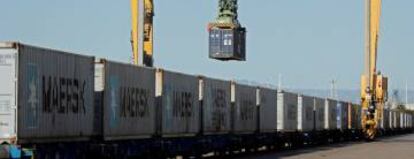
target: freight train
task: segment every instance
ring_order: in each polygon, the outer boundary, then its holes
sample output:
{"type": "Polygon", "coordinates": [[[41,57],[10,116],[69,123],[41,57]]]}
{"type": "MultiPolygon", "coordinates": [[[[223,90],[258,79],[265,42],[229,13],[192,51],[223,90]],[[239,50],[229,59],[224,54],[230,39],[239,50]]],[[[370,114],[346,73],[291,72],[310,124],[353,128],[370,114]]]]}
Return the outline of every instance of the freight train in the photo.
{"type": "MultiPolygon", "coordinates": [[[[315,97],[258,86],[247,85],[236,82],[186,74],[166,70],[143,67],[55,50],[32,46],[14,42],[2,42],[0,46],[0,66],[1,76],[0,81],[0,140],[2,144],[0,158],[12,157],[17,158],[33,157],[40,158],[120,158],[135,157],[162,158],[180,155],[186,157],[199,157],[203,154],[212,153],[219,155],[227,154],[237,151],[254,151],[260,148],[272,149],[277,148],[292,148],[358,139],[361,135],[361,106],[348,102],[315,97]]],[[[389,135],[411,131],[413,127],[413,114],[385,109],[379,128],[383,135],[389,135]]]]}

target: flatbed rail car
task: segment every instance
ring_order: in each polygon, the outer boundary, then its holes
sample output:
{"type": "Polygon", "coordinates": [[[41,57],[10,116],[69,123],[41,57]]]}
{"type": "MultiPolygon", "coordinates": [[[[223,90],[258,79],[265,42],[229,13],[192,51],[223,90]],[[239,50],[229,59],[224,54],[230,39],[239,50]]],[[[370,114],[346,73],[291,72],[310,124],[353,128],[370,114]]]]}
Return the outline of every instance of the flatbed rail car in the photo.
{"type": "MultiPolygon", "coordinates": [[[[123,158],[127,157],[158,158],[173,157],[179,155],[186,157],[199,157],[204,154],[213,152],[217,155],[230,154],[235,151],[253,151],[265,147],[269,149],[277,148],[282,149],[295,147],[317,145],[336,141],[347,136],[357,139],[361,134],[361,110],[359,105],[345,102],[338,108],[340,101],[309,96],[268,88],[242,84],[232,81],[223,80],[125,64],[61,51],[8,42],[0,44],[0,70],[2,74],[0,92],[0,137],[1,141],[0,158],[59,158],[86,158],[90,157],[107,158],[123,158]]],[[[385,135],[412,132],[412,113],[390,110],[388,119],[384,120],[390,127],[383,126],[385,135]]]]}

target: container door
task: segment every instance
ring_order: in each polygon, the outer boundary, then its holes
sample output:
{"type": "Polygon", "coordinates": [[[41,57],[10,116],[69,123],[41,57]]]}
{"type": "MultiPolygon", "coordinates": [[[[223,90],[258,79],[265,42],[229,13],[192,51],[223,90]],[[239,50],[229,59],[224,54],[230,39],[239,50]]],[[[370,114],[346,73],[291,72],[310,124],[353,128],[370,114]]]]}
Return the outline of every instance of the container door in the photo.
{"type": "Polygon", "coordinates": [[[16,99],[16,81],[15,83],[16,75],[15,71],[16,57],[16,49],[0,49],[0,142],[9,142],[11,138],[14,138],[16,133],[16,110],[17,110],[15,97],[16,99]]]}

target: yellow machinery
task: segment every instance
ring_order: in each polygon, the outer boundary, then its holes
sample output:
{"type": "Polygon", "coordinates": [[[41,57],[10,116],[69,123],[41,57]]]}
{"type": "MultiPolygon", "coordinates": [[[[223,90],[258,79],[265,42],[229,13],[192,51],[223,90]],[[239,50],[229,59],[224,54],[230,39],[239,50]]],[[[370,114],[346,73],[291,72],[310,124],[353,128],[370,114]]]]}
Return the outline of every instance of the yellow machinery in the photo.
{"type": "Polygon", "coordinates": [[[381,0],[366,0],[366,5],[367,9],[366,13],[367,19],[366,33],[365,68],[365,72],[361,79],[361,93],[362,117],[362,126],[364,135],[367,140],[371,140],[375,139],[380,120],[382,120],[384,105],[387,99],[388,94],[387,91],[388,79],[384,76],[379,73],[376,68],[378,44],[380,24],[381,6],[381,0]]]}
{"type": "MultiPolygon", "coordinates": [[[[376,135],[379,123],[382,117],[383,108],[388,96],[387,91],[388,78],[377,72],[376,67],[380,18],[381,12],[381,0],[366,0],[367,11],[366,12],[367,17],[366,36],[366,51],[365,72],[361,79],[361,101],[363,114],[362,119],[363,131],[366,138],[370,140],[374,139],[376,135]]],[[[133,53],[133,63],[137,65],[153,66],[153,21],[154,11],[153,0],[131,0],[132,20],[132,26],[131,41],[133,53]],[[143,15],[143,24],[140,23],[140,15],[143,15]],[[142,49],[139,45],[142,40],[142,49]]],[[[243,34],[245,31],[240,25],[237,20],[237,0],[219,0],[219,16],[215,23],[210,23],[209,30],[215,27],[226,31],[226,26],[233,26],[229,29],[242,28],[243,34]]],[[[217,59],[231,60],[234,55],[216,58],[217,59]]],[[[241,43],[241,52],[244,52],[245,42],[241,43]]],[[[236,58],[236,60],[244,60],[244,57],[240,58],[236,58]]],[[[219,51],[219,55],[226,55],[219,51]]],[[[210,57],[217,55],[212,53],[211,53],[210,57]]],[[[230,49],[234,49],[232,45],[230,49]]],[[[210,44],[210,47],[215,45],[210,44]]]]}
{"type": "MultiPolygon", "coordinates": [[[[245,28],[241,27],[237,19],[237,0],[219,0],[219,15],[215,22],[209,24],[210,40],[210,58],[221,60],[237,60],[241,61],[245,60],[245,39],[246,33],[245,28]],[[223,35],[223,37],[217,36],[215,35],[223,35]],[[213,32],[215,36],[212,35],[213,32]]],[[[131,17],[132,22],[131,41],[133,56],[133,64],[151,67],[153,66],[153,32],[154,0],[131,0],[131,17]],[[143,17],[143,20],[139,19],[143,17]]]]}
{"type": "Polygon", "coordinates": [[[132,22],[131,41],[133,56],[133,64],[138,65],[144,65],[149,67],[153,67],[153,21],[154,11],[153,0],[131,0],[131,13],[132,13],[131,17],[132,22]],[[140,15],[143,15],[143,24],[140,23],[140,15]],[[142,42],[142,48],[140,48],[140,42],[142,42]]]}

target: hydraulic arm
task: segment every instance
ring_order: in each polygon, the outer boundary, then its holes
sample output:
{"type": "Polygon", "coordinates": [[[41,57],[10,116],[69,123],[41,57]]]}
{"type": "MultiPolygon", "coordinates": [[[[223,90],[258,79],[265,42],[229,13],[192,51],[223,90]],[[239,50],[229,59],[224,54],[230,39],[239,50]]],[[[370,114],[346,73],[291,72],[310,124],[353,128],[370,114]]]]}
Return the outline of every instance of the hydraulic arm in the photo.
{"type": "Polygon", "coordinates": [[[387,99],[387,89],[388,79],[377,71],[376,65],[377,61],[378,42],[379,36],[380,23],[381,7],[381,0],[366,0],[366,5],[367,9],[366,13],[367,19],[366,34],[365,67],[365,72],[361,79],[361,102],[363,114],[362,115],[362,120],[363,132],[366,139],[371,140],[375,139],[379,123],[382,118],[383,114],[384,104],[387,99]]]}

